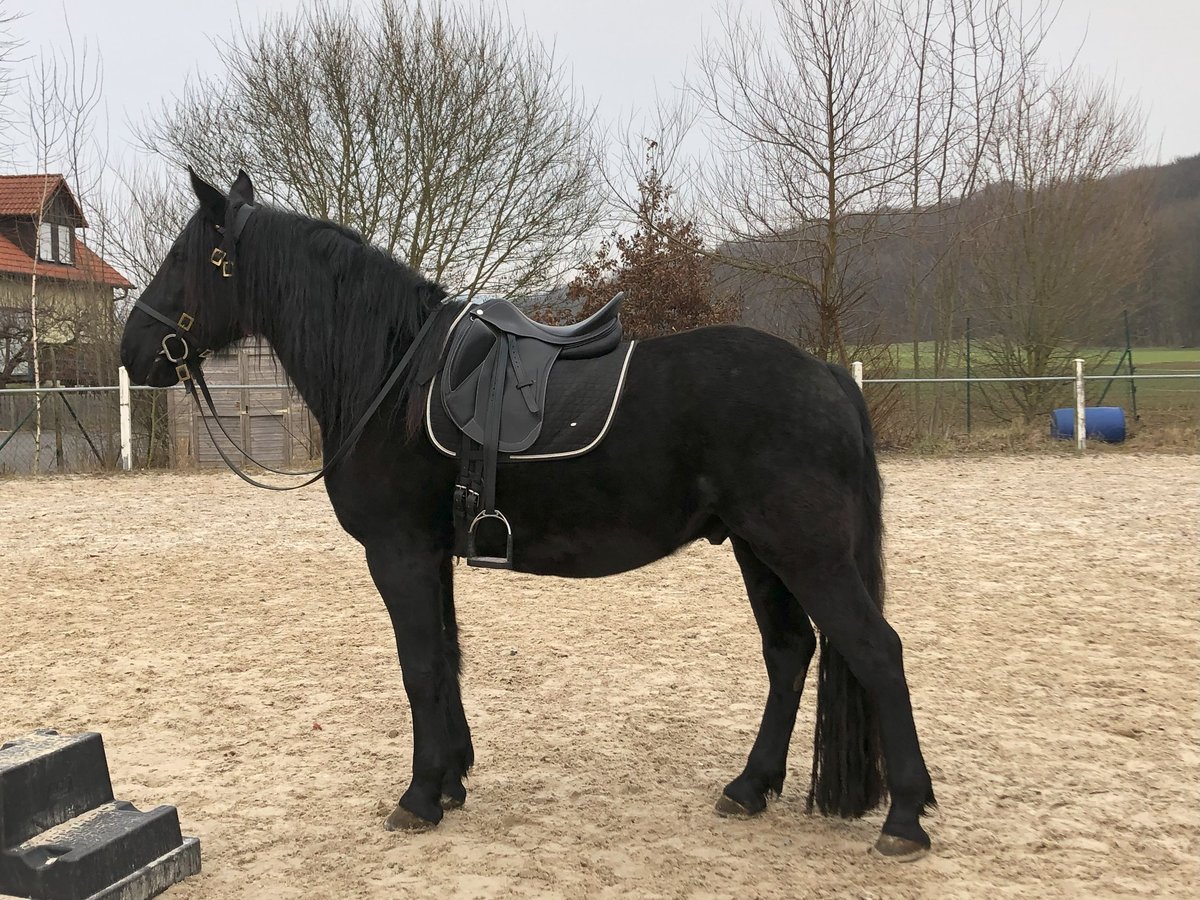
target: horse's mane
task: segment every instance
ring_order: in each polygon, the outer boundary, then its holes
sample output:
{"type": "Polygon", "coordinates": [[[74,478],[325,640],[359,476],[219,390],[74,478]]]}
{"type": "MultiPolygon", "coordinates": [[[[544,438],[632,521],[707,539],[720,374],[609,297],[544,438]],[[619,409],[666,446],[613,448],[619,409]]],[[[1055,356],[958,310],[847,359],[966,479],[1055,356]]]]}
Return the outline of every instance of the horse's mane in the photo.
{"type": "Polygon", "coordinates": [[[447,331],[460,304],[443,304],[447,291],[389,255],[369,245],[360,234],[344,226],[269,207],[260,207],[248,220],[240,240],[236,264],[241,294],[241,324],[254,334],[269,333],[275,350],[329,438],[335,441],[349,431],[372,400],[430,315],[438,316],[393,395],[398,401],[385,405],[380,413],[394,415],[410,406],[409,424],[415,422],[421,396],[413,389],[439,355],[447,331]]]}

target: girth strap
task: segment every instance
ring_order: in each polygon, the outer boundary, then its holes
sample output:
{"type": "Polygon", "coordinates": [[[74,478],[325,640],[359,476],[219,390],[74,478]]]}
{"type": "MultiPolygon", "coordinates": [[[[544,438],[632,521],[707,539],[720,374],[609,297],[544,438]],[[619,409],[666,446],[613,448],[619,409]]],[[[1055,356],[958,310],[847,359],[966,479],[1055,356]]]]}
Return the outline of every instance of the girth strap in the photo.
{"type": "Polygon", "coordinates": [[[487,406],[487,418],[483,445],[484,457],[484,472],[483,510],[487,513],[495,513],[495,476],[500,435],[501,406],[507,374],[510,346],[509,341],[497,341],[491,383],[487,406]]]}

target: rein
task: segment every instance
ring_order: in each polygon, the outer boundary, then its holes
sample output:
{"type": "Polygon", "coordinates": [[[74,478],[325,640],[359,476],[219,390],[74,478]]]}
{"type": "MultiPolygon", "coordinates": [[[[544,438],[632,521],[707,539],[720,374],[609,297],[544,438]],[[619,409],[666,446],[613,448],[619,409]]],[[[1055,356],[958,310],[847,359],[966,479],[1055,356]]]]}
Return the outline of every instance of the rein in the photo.
{"type": "MultiPolygon", "coordinates": [[[[318,469],[304,472],[288,472],[260,463],[234,441],[221,423],[202,371],[202,362],[213,354],[213,349],[198,350],[187,338],[197,318],[184,311],[175,322],[139,299],[134,301],[135,306],[172,330],[163,339],[160,354],[176,366],[176,372],[193,399],[210,438],[223,462],[242,480],[256,487],[276,491],[289,491],[309,486],[324,477],[355,445],[370,420],[411,363],[436,317],[432,312],[377,394],[333,456],[318,469]],[[271,473],[300,477],[312,476],[302,483],[288,486],[272,485],[256,480],[244,472],[231,460],[215,437],[201,402],[200,393],[220,431],[233,447],[249,462],[271,473]],[[173,354],[170,344],[172,337],[180,342],[181,351],[173,354]],[[188,365],[195,361],[195,371],[188,365]]],[[[209,261],[219,269],[223,278],[232,278],[237,242],[246,223],[257,207],[250,204],[241,204],[228,210],[226,228],[216,227],[223,236],[222,244],[213,250],[209,261]]]]}

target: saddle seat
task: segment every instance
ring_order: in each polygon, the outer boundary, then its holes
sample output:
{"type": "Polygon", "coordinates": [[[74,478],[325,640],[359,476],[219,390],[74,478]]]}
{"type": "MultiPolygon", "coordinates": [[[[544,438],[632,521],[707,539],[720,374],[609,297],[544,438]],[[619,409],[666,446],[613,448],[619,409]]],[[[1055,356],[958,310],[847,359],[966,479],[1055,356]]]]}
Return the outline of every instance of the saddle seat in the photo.
{"type": "Polygon", "coordinates": [[[616,295],[599,310],[582,321],[568,325],[556,326],[547,325],[531,319],[508,300],[494,300],[480,305],[478,309],[471,312],[471,317],[487,323],[499,332],[534,339],[563,348],[563,358],[587,358],[603,355],[616,347],[620,340],[622,331],[619,319],[620,306],[624,296],[623,292],[616,295]]]}
{"type": "Polygon", "coordinates": [[[512,533],[508,521],[495,507],[496,462],[500,453],[513,454],[528,449],[537,439],[542,428],[550,373],[557,359],[595,359],[618,349],[623,334],[619,314],[623,294],[618,294],[596,313],[577,324],[551,327],[530,319],[507,300],[491,300],[472,308],[452,331],[445,360],[437,380],[445,413],[462,435],[460,476],[455,491],[455,522],[460,552],[464,544],[468,565],[512,569],[512,533]],[[508,532],[506,557],[478,557],[475,552],[475,531],[480,522],[489,518],[500,521],[508,532]]]}

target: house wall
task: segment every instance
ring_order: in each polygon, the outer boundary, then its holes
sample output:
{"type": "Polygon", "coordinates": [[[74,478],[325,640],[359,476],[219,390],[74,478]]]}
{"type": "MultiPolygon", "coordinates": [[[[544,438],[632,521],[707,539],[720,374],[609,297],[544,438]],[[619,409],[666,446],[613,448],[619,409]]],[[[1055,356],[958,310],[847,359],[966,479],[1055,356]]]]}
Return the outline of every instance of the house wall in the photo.
{"type": "MultiPolygon", "coordinates": [[[[46,277],[38,277],[38,307],[69,315],[73,310],[95,312],[112,306],[114,290],[110,287],[82,282],[65,282],[46,277]]],[[[27,277],[0,275],[0,305],[27,309],[30,305],[31,279],[27,277]]]]}
{"type": "MultiPolygon", "coordinates": [[[[116,383],[116,346],[119,339],[119,327],[113,316],[113,288],[78,283],[60,282],[38,278],[39,334],[43,377],[69,384],[116,383]]],[[[0,329],[13,328],[24,332],[30,317],[30,278],[0,276],[0,329]]],[[[0,340],[0,369],[14,348],[0,340]]]]}
{"type": "Polygon", "coordinates": [[[10,278],[0,275],[0,308],[12,309],[28,311],[29,305],[29,282],[10,278]]]}
{"type": "MultiPolygon", "coordinates": [[[[65,343],[75,339],[83,324],[89,331],[109,322],[112,316],[113,288],[80,283],[61,282],[39,277],[37,302],[42,329],[41,339],[49,343],[65,343]]],[[[31,280],[26,278],[0,277],[0,308],[9,308],[27,313],[31,305],[31,280]]]]}

